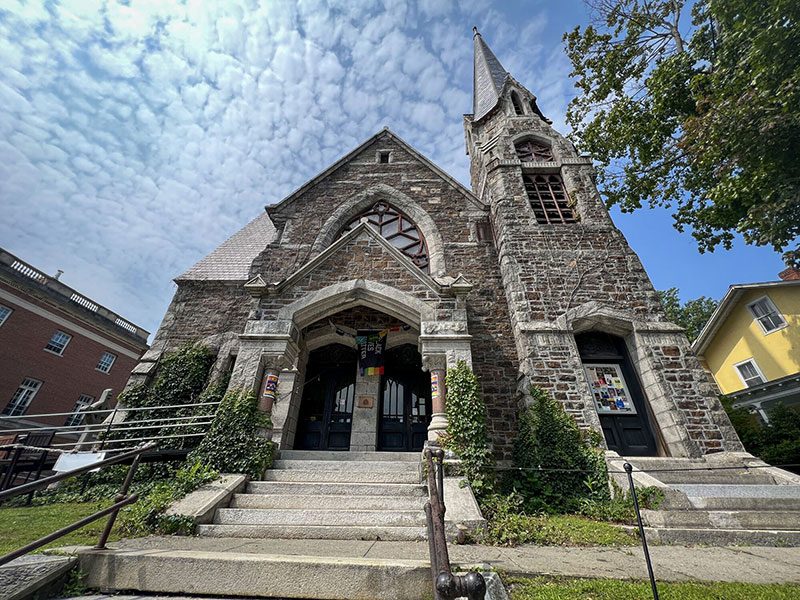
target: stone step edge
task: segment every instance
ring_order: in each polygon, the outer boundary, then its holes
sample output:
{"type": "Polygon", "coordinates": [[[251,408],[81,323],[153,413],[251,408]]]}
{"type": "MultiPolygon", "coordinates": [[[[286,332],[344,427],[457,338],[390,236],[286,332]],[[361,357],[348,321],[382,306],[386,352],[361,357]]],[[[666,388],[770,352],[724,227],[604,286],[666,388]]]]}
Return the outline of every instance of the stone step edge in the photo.
{"type": "Polygon", "coordinates": [[[399,510],[391,509],[352,509],[330,508],[316,508],[312,509],[304,508],[254,508],[245,507],[221,508],[217,511],[251,511],[272,512],[313,513],[337,513],[341,514],[352,513],[358,513],[385,514],[389,512],[393,515],[400,514],[407,514],[417,516],[423,512],[423,507],[421,506],[417,509],[403,509],[399,510]]]}
{"type": "MultiPolygon", "coordinates": [[[[756,537],[760,536],[775,537],[790,537],[795,538],[800,545],[800,530],[756,529],[742,529],[716,528],[708,527],[704,528],[682,527],[657,527],[645,525],[644,530],[649,542],[652,539],[658,542],[665,543],[660,540],[661,534],[692,534],[692,537],[697,537],[697,534],[702,533],[709,537],[717,535],[727,535],[747,537],[756,537]]],[[[631,525],[620,525],[621,528],[631,533],[638,534],[638,527],[631,525]]],[[[699,541],[694,544],[701,545],[706,542],[699,541]]],[[[731,545],[736,545],[734,541],[731,545]]]]}

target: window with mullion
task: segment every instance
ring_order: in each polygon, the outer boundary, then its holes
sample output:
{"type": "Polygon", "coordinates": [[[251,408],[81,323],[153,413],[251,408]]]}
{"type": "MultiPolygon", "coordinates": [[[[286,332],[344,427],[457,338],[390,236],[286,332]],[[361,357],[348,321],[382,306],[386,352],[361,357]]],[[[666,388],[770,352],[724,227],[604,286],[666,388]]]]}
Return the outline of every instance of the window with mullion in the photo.
{"type": "Polygon", "coordinates": [[[25,378],[17,389],[8,405],[4,409],[2,414],[6,416],[18,416],[24,414],[38,391],[42,385],[41,381],[29,378],[25,378]]]}
{"type": "Polygon", "coordinates": [[[523,162],[546,162],[555,160],[551,147],[544,143],[532,140],[525,140],[514,145],[518,158],[523,162]]]}
{"type": "Polygon", "coordinates": [[[744,384],[748,387],[754,387],[763,384],[765,381],[757,367],[753,359],[748,359],[748,360],[736,365],[736,367],[744,384]]]}
{"type": "Polygon", "coordinates": [[[67,427],[80,425],[82,423],[85,416],[82,411],[94,401],[94,397],[85,394],[81,394],[73,409],[73,413],[66,419],[65,424],[67,427]]]}
{"type": "Polygon", "coordinates": [[[786,322],[783,317],[769,297],[765,296],[750,304],[748,308],[758,322],[765,334],[770,333],[785,326],[786,322]]]}
{"type": "Polygon", "coordinates": [[[547,175],[543,174],[532,175],[524,174],[523,179],[524,185],[529,201],[537,220],[541,224],[564,224],[577,222],[573,209],[569,204],[569,200],[564,187],[563,181],[560,175],[552,174],[547,175]]]}
{"type": "Polygon", "coordinates": [[[71,340],[71,336],[61,331],[56,331],[44,349],[58,355],[62,355],[66,347],[71,340]]]}

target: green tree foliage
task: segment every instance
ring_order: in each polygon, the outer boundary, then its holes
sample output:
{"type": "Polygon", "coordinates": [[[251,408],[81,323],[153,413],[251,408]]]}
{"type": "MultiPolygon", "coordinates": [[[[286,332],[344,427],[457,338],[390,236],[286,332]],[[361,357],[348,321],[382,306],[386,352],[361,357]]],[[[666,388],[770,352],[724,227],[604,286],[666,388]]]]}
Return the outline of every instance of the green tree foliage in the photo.
{"type": "Polygon", "coordinates": [[[597,434],[581,431],[574,420],[564,409],[562,405],[542,389],[532,386],[530,390],[530,403],[519,415],[518,433],[514,443],[513,457],[514,465],[518,470],[514,476],[513,487],[521,494],[525,512],[577,512],[585,500],[607,500],[609,496],[607,470],[597,434]]]}
{"type": "Polygon", "coordinates": [[[493,462],[488,443],[486,409],[480,397],[477,378],[465,361],[459,361],[455,367],[448,369],[446,377],[446,410],[448,425],[445,440],[446,446],[455,452],[461,460],[462,469],[478,499],[491,491],[493,479],[491,468],[493,462]]]}
{"type": "MultiPolygon", "coordinates": [[[[731,398],[722,398],[722,402],[746,450],[770,464],[775,465],[800,465],[800,410],[789,408],[780,403],[768,412],[769,424],[764,425],[757,417],[744,408],[733,408],[731,398]]],[[[800,468],[794,466],[793,471],[800,472],[800,468]]]]}
{"type": "Polygon", "coordinates": [[[710,318],[718,305],[717,300],[704,296],[700,297],[682,304],[679,298],[679,290],[673,287],[667,290],[657,292],[669,320],[685,328],[688,339],[694,341],[710,318]]]}
{"type": "Polygon", "coordinates": [[[701,252],[730,247],[737,231],[750,244],[770,246],[783,253],[788,264],[800,264],[797,240],[800,230],[800,79],[800,1],[784,0],[587,0],[594,13],[594,23],[586,28],[578,27],[564,36],[580,95],[571,102],[567,118],[574,131],[574,141],[599,163],[598,183],[607,203],[630,213],[645,204],[672,208],[676,229],[690,228],[701,252]]]}

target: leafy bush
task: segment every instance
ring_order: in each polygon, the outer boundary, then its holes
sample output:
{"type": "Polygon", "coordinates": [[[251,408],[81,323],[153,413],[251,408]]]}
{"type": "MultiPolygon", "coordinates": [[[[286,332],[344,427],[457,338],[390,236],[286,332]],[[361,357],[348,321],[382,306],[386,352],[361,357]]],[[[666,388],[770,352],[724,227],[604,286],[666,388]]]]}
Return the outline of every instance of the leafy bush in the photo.
{"type": "Polygon", "coordinates": [[[529,514],[540,512],[575,512],[580,509],[581,501],[590,499],[601,501],[609,499],[607,467],[596,434],[581,431],[572,417],[566,413],[561,404],[540,388],[531,386],[531,403],[519,415],[519,431],[514,443],[513,457],[514,465],[518,470],[513,474],[512,487],[519,491],[524,499],[523,508],[529,514]]]}
{"type": "Polygon", "coordinates": [[[475,494],[479,498],[491,492],[494,479],[491,468],[493,462],[491,452],[488,446],[488,439],[485,407],[479,395],[477,378],[465,361],[458,361],[457,365],[446,372],[446,410],[448,425],[444,442],[445,446],[454,451],[461,460],[461,467],[464,475],[469,481],[475,494]]]}
{"type": "Polygon", "coordinates": [[[186,465],[178,471],[173,479],[156,482],[147,494],[142,497],[134,504],[122,511],[120,528],[124,535],[140,535],[150,533],[172,534],[177,533],[189,534],[193,532],[193,522],[190,518],[182,516],[168,516],[163,514],[169,505],[204,484],[216,478],[220,474],[206,465],[198,461],[186,465]]]}
{"type": "MultiPolygon", "coordinates": [[[[746,450],[768,463],[774,465],[793,465],[800,464],[800,411],[779,404],[769,411],[769,424],[762,424],[757,417],[744,408],[733,408],[731,399],[722,397],[722,402],[746,450]]],[[[800,468],[789,469],[800,473],[800,468]]]]}
{"type": "Polygon", "coordinates": [[[274,452],[274,444],[262,436],[262,430],[271,428],[271,423],[268,417],[259,410],[257,398],[251,393],[244,393],[240,390],[231,390],[225,396],[217,411],[215,418],[208,432],[196,450],[190,454],[190,459],[201,462],[221,472],[246,474],[254,478],[260,477],[271,464],[274,452]]]}

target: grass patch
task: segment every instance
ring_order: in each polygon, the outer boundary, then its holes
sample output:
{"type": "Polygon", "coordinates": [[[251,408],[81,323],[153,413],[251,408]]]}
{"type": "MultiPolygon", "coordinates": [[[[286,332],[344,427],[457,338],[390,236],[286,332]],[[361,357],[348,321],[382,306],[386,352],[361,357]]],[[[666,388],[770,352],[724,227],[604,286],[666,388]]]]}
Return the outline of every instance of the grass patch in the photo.
{"type": "Polygon", "coordinates": [[[521,544],[532,544],[550,546],[635,546],[639,544],[638,538],[615,524],[597,521],[574,515],[539,515],[531,516],[520,514],[505,514],[489,521],[486,532],[480,541],[494,545],[513,546],[521,544]]]}
{"type": "MultiPolygon", "coordinates": [[[[511,600],[639,600],[652,597],[649,582],[640,582],[608,580],[563,579],[539,577],[535,578],[511,578],[506,580],[506,584],[511,586],[511,600]]],[[[800,585],[792,584],[759,584],[716,582],[683,582],[679,583],[658,583],[659,594],[662,600],[793,600],[800,597],[800,585]]]]}
{"type": "MultiPolygon", "coordinates": [[[[89,502],[85,503],[65,503],[26,507],[0,508],[0,554],[6,554],[42,537],[71,524],[109,505],[108,502],[89,502]]],[[[45,548],[68,545],[95,545],[109,517],[104,517],[49,544],[45,548]]],[[[110,539],[120,539],[114,528],[110,539]]]]}

